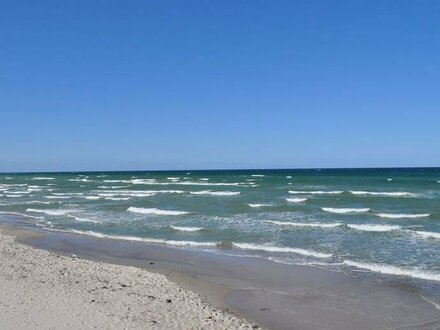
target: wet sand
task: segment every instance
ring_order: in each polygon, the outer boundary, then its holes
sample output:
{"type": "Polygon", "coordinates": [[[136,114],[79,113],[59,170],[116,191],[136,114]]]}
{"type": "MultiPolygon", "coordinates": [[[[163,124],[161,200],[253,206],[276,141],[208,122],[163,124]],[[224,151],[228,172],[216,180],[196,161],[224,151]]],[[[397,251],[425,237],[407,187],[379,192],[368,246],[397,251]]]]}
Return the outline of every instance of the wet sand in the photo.
{"type": "MultiPolygon", "coordinates": [[[[134,267],[165,276],[172,282],[178,283],[187,292],[196,292],[213,308],[229,316],[228,311],[238,315],[243,315],[248,319],[270,329],[383,329],[387,328],[426,329],[440,328],[440,311],[438,306],[420,295],[410,287],[398,285],[387,277],[379,278],[357,277],[312,267],[280,264],[262,258],[227,256],[205,251],[107,239],[62,233],[47,232],[21,221],[16,217],[2,215],[2,220],[9,224],[9,234],[14,234],[18,240],[32,246],[68,256],[74,254],[84,259],[134,267]]],[[[225,328],[236,328],[236,323],[231,324],[225,328]]],[[[252,326],[242,322],[240,326],[252,326]]],[[[2,231],[7,230],[3,224],[2,231]]]]}

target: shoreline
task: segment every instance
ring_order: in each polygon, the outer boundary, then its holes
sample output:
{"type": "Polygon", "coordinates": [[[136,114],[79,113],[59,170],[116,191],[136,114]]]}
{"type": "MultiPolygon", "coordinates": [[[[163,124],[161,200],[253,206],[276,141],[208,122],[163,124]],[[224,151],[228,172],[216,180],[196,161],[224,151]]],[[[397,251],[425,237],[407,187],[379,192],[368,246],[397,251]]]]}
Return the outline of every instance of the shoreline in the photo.
{"type": "Polygon", "coordinates": [[[38,248],[66,255],[75,255],[89,260],[119,265],[132,266],[163,276],[187,290],[201,295],[211,306],[258,323],[253,324],[242,321],[245,326],[261,326],[273,329],[282,329],[294,327],[305,329],[380,329],[388,327],[413,327],[426,328],[440,325],[440,312],[434,303],[410,289],[396,284],[392,281],[380,281],[376,279],[350,276],[313,267],[281,264],[259,258],[226,256],[203,251],[154,245],[136,242],[118,241],[72,234],[48,232],[20,221],[20,217],[2,215],[2,233],[7,227],[10,234],[15,234],[18,242],[38,248]]]}
{"type": "Polygon", "coordinates": [[[255,329],[260,327],[241,317],[207,302],[203,296],[184,288],[174,281],[170,281],[165,275],[136,267],[85,259],[76,255],[59,254],[20,243],[21,240],[41,238],[40,234],[0,224],[0,254],[2,262],[0,269],[0,321],[3,327],[10,329],[23,329],[27,328],[44,329],[48,328],[77,329],[91,328],[106,329],[140,329],[145,327],[159,329],[203,329],[223,329],[227,328],[246,329],[255,329]]]}

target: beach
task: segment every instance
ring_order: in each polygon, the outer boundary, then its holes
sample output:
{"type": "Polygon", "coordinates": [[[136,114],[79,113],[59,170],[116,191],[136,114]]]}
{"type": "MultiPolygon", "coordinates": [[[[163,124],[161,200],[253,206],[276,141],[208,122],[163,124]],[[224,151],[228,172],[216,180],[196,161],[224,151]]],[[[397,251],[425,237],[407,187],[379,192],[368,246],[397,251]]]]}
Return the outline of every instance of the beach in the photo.
{"type": "Polygon", "coordinates": [[[257,327],[271,329],[382,329],[387,328],[436,329],[440,327],[440,306],[428,296],[423,296],[411,286],[402,284],[391,276],[373,277],[360,274],[356,277],[315,267],[277,263],[262,258],[229,256],[191,249],[57,232],[51,232],[37,227],[16,215],[1,215],[1,272],[0,281],[1,321],[9,329],[34,328],[38,329],[55,328],[119,328],[216,329],[248,329],[257,327]]]}
{"type": "Polygon", "coordinates": [[[187,290],[170,281],[163,275],[137,268],[87,260],[73,256],[65,256],[21,244],[2,230],[0,234],[0,323],[2,329],[155,329],[247,329],[256,328],[254,324],[209,305],[197,294],[187,290]]]}

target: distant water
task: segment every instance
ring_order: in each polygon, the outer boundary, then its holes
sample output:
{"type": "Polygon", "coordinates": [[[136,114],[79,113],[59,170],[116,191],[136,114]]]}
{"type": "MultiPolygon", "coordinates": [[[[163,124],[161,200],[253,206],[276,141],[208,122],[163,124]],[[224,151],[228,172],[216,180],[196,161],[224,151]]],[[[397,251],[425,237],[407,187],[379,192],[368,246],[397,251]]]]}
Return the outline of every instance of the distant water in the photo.
{"type": "Polygon", "coordinates": [[[380,273],[418,281],[440,281],[440,169],[348,169],[344,170],[291,170],[138,172],[0,174],[0,212],[24,214],[34,223],[49,230],[59,230],[95,236],[205,249],[218,253],[257,256],[284,263],[315,265],[341,271],[356,273],[380,273]]]}

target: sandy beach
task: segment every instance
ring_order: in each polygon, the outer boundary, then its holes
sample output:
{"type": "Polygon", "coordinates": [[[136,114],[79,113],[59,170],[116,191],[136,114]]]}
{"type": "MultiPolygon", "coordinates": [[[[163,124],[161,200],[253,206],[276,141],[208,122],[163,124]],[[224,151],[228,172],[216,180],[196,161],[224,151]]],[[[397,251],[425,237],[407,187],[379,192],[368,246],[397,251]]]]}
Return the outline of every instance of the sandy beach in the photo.
{"type": "Polygon", "coordinates": [[[12,236],[0,233],[0,321],[2,329],[145,329],[150,328],[167,329],[250,329],[257,326],[228,313],[210,306],[197,294],[182,288],[162,275],[149,272],[138,268],[85,260],[74,256],[70,257],[60,255],[17,243],[12,236]]]}

